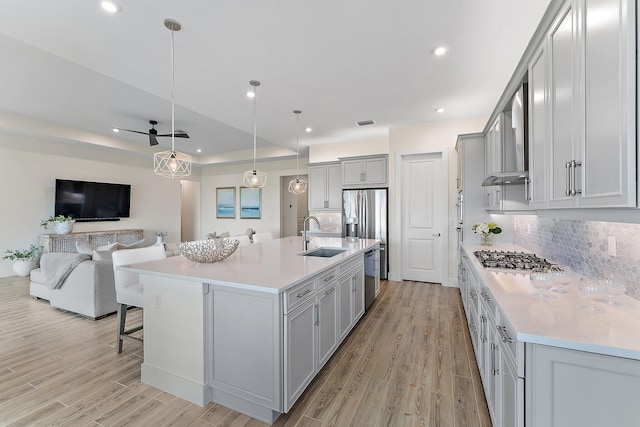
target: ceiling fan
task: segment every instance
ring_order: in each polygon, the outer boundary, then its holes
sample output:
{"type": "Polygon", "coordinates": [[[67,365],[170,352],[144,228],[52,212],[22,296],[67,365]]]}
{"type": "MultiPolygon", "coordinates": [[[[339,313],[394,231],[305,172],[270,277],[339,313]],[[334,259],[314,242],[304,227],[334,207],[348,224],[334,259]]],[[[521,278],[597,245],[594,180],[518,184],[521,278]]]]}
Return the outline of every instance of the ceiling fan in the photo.
{"type": "MultiPolygon", "coordinates": [[[[167,134],[159,134],[155,127],[159,123],[154,120],[150,120],[149,122],[153,127],[147,131],[149,132],[144,132],[135,130],[123,129],[117,129],[120,131],[125,131],[130,132],[147,135],[149,136],[149,140],[150,146],[158,145],[157,137],[171,137],[171,133],[167,134]]],[[[182,130],[176,129],[174,136],[177,138],[190,138],[186,132],[182,130]]]]}

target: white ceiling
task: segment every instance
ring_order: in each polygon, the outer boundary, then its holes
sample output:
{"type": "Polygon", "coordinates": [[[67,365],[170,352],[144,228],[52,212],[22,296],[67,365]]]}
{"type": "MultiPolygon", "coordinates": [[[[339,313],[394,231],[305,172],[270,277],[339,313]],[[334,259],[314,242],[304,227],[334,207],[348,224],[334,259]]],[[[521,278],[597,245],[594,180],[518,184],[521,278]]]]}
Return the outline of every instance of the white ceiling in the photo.
{"type": "MultiPolygon", "coordinates": [[[[295,148],[295,116],[291,110],[302,109],[301,126],[313,127],[313,133],[301,133],[301,146],[386,136],[390,127],[448,119],[490,115],[548,5],[550,0],[189,0],[119,0],[123,12],[112,15],[103,12],[97,0],[0,0],[0,129],[26,134],[56,134],[62,140],[89,142],[146,155],[150,152],[146,136],[111,132],[113,126],[147,131],[149,119],[157,119],[159,133],[170,132],[171,34],[162,23],[166,17],[180,21],[183,30],[175,34],[176,127],[190,132],[191,140],[176,140],[176,149],[193,154],[201,147],[200,164],[220,163],[252,157],[252,101],[245,96],[251,79],[261,80],[256,104],[260,157],[290,156],[295,148]],[[431,50],[442,43],[451,49],[443,58],[432,55],[431,50]],[[373,119],[377,125],[359,128],[354,121],[373,119]],[[437,107],[446,108],[444,113],[435,113],[437,107]]],[[[169,138],[162,138],[160,143],[169,147],[169,138]]]]}

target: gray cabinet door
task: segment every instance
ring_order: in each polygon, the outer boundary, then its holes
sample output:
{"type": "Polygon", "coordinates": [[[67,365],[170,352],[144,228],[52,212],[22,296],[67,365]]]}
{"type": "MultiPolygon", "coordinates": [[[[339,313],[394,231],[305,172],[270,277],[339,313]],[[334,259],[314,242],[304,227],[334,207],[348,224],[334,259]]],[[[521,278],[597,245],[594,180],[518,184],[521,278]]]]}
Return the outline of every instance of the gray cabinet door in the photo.
{"type": "Polygon", "coordinates": [[[583,47],[580,51],[585,57],[579,62],[584,71],[584,123],[580,126],[584,131],[584,137],[579,139],[579,150],[583,153],[582,168],[576,169],[583,178],[579,205],[599,207],[635,206],[636,187],[635,174],[636,147],[635,92],[635,17],[632,12],[635,5],[634,0],[582,0],[580,12],[583,47]]]}
{"type": "Polygon", "coordinates": [[[318,364],[317,368],[319,371],[333,353],[338,343],[338,293],[336,289],[337,285],[337,281],[321,291],[318,297],[318,317],[317,322],[318,334],[318,364]]]}
{"type": "Polygon", "coordinates": [[[285,316],[285,337],[286,341],[285,358],[286,377],[285,392],[285,413],[289,410],[315,376],[316,368],[316,328],[315,297],[300,306],[285,316]]]}
{"type": "Polygon", "coordinates": [[[364,286],[364,271],[362,267],[354,271],[353,278],[353,311],[352,324],[356,323],[364,313],[365,309],[364,286]]]}
{"type": "Polygon", "coordinates": [[[547,176],[546,147],[548,124],[548,119],[547,115],[548,109],[547,94],[548,96],[547,75],[546,47],[543,41],[543,46],[537,53],[529,69],[529,129],[530,133],[529,144],[529,170],[530,178],[528,195],[531,207],[547,207],[547,176]]]}
{"type": "Polygon", "coordinates": [[[349,274],[341,277],[339,281],[339,335],[341,340],[346,336],[350,329],[352,321],[352,276],[349,274]]]}
{"type": "Polygon", "coordinates": [[[550,61],[550,95],[549,99],[552,117],[551,124],[551,133],[549,141],[549,151],[551,167],[549,176],[550,182],[549,207],[571,207],[577,205],[577,199],[568,194],[569,189],[570,170],[566,167],[567,163],[580,158],[579,153],[574,151],[576,104],[576,88],[578,84],[575,66],[575,59],[577,52],[576,14],[572,2],[569,2],[568,7],[564,8],[551,30],[549,35],[550,61]]]}

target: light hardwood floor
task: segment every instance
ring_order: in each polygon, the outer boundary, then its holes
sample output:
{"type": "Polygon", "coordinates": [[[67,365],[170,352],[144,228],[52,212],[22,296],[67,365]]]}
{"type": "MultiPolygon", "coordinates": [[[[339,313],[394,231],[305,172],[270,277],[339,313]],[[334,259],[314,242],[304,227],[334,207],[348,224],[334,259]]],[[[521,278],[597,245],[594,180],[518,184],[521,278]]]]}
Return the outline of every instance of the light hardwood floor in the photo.
{"type": "MultiPolygon", "coordinates": [[[[458,289],[417,282],[383,282],[381,295],[288,414],[283,414],[274,425],[282,426],[491,426],[472,349],[458,289]]],[[[114,348],[116,323],[114,315],[95,321],[50,307],[47,301],[33,299],[28,293],[28,280],[24,278],[0,278],[0,425],[49,426],[261,426],[265,424],[214,403],[202,408],[139,382],[142,346],[125,341],[123,354],[117,355],[114,348]]],[[[129,317],[140,322],[141,310],[133,310],[129,317]]]]}

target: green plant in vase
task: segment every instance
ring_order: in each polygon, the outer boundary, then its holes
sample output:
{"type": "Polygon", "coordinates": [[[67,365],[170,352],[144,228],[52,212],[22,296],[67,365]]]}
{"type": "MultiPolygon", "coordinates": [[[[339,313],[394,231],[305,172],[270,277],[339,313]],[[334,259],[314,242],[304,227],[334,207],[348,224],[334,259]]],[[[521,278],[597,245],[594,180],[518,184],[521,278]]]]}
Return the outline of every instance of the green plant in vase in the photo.
{"type": "Polygon", "coordinates": [[[503,231],[496,223],[490,222],[492,223],[475,223],[472,227],[472,231],[477,234],[481,235],[481,245],[491,245],[492,241],[491,237],[495,234],[499,234],[503,231]]]}
{"type": "Polygon", "coordinates": [[[14,261],[12,268],[17,275],[23,277],[28,276],[31,271],[36,267],[36,259],[40,248],[32,243],[29,248],[24,250],[20,249],[14,250],[7,249],[2,259],[5,260],[10,260],[14,261]]]}
{"type": "Polygon", "coordinates": [[[72,217],[63,215],[56,215],[44,220],[40,224],[42,228],[47,229],[49,224],[53,222],[56,234],[68,234],[72,231],[75,221],[72,217]]]}

